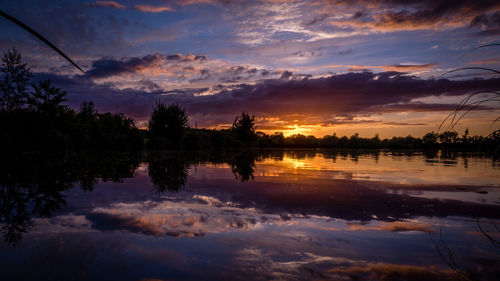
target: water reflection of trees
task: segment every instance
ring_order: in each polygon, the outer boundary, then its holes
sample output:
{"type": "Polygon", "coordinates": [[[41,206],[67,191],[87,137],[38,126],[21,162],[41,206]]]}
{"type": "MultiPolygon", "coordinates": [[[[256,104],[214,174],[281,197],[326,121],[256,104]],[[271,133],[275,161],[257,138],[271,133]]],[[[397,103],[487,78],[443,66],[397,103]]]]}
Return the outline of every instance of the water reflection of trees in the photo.
{"type": "Polygon", "coordinates": [[[178,191],[186,184],[189,167],[189,163],[185,158],[183,154],[179,152],[150,152],[147,159],[148,163],[148,173],[157,193],[159,194],[165,191],[178,191]]]}
{"type": "Polygon", "coordinates": [[[358,162],[359,161],[359,157],[362,156],[369,157],[374,159],[377,164],[381,153],[383,153],[382,151],[378,150],[324,150],[320,152],[322,156],[327,159],[332,159],[335,163],[337,158],[345,159],[349,159],[354,162],[358,162]]]}
{"type": "MultiPolygon", "coordinates": [[[[404,157],[408,159],[408,161],[412,161],[414,156],[423,156],[426,163],[432,166],[436,165],[445,166],[457,166],[461,162],[464,168],[468,168],[470,159],[474,158],[479,159],[477,158],[491,159],[493,168],[498,166],[499,161],[484,153],[472,151],[440,150],[352,150],[348,149],[344,150],[316,150],[320,155],[327,159],[332,159],[334,164],[338,158],[355,162],[359,161],[360,156],[373,158],[377,164],[381,154],[386,157],[395,157],[397,158],[404,157]]],[[[297,157],[297,159],[305,159],[306,152],[302,152],[303,157],[301,158],[297,157]]],[[[287,154],[289,156],[296,157],[296,153],[287,154]]]]}
{"type": "Polygon", "coordinates": [[[254,178],[254,174],[256,165],[255,162],[265,154],[269,156],[267,153],[250,150],[231,151],[215,150],[217,151],[193,152],[184,152],[168,151],[160,152],[156,151],[148,153],[147,159],[149,174],[151,180],[158,194],[167,191],[173,192],[181,190],[186,183],[190,166],[195,165],[216,164],[229,164],[232,172],[236,178],[244,182],[254,178]]]}
{"type": "Polygon", "coordinates": [[[229,161],[230,167],[231,165],[231,170],[235,177],[243,182],[247,181],[250,179],[254,179],[255,165],[255,161],[257,158],[257,153],[239,153],[234,155],[229,161]]]}
{"type": "Polygon", "coordinates": [[[139,155],[118,153],[108,153],[92,154],[88,153],[72,154],[48,153],[22,153],[12,154],[4,153],[0,159],[0,201],[0,218],[1,230],[4,240],[11,245],[19,245],[23,235],[33,226],[32,217],[49,217],[56,211],[65,206],[66,200],[63,192],[78,184],[85,190],[92,190],[99,177],[103,180],[119,181],[123,178],[132,176],[139,162],[139,155]]]}
{"type": "Polygon", "coordinates": [[[148,172],[152,182],[158,194],[167,191],[179,191],[186,184],[190,166],[207,163],[229,164],[236,178],[246,182],[254,177],[255,162],[263,153],[243,151],[217,151],[215,152],[194,153],[184,152],[149,152],[145,154],[135,153],[104,152],[94,153],[4,153],[0,159],[0,216],[1,231],[4,239],[8,244],[15,245],[19,244],[22,239],[24,233],[28,232],[33,225],[32,217],[50,217],[53,213],[66,205],[66,200],[64,192],[76,185],[86,191],[92,191],[99,180],[106,181],[120,182],[125,178],[132,178],[141,160],[147,162],[149,167],[148,172]]]}

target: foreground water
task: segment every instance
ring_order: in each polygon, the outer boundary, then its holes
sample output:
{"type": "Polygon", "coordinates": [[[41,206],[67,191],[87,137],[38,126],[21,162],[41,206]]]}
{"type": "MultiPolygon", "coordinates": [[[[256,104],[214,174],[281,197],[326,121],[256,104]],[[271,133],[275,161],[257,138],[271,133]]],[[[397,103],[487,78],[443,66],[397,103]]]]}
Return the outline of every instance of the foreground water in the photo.
{"type": "Polygon", "coordinates": [[[306,151],[241,151],[202,153],[148,152],[139,154],[121,154],[106,152],[67,155],[24,153],[2,155],[0,166],[0,214],[3,239],[0,243],[0,280],[308,280],[315,279],[352,280],[500,280],[500,163],[485,157],[463,153],[425,153],[306,151]]]}

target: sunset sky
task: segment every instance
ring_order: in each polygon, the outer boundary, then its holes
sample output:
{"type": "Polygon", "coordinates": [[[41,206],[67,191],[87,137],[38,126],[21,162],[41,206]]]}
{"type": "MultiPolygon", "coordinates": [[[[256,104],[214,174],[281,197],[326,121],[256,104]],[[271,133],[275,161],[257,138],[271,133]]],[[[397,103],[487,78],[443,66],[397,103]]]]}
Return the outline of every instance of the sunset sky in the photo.
{"type": "MultiPolygon", "coordinates": [[[[313,0],[309,1],[281,0],[239,1],[219,0],[130,1],[14,1],[0,0],[0,9],[26,23],[48,39],[78,63],[87,72],[83,74],[39,40],[4,18],[0,18],[0,52],[14,47],[20,50],[38,80],[50,78],[57,86],[67,91],[67,103],[76,109],[81,102],[92,100],[100,111],[122,112],[135,119],[140,126],[145,126],[155,100],[180,104],[185,107],[192,127],[229,128],[237,114],[245,111],[255,114],[258,130],[270,133],[281,131],[286,135],[298,133],[322,136],[327,134],[372,136],[378,133],[383,137],[414,135],[419,136],[436,129],[441,122],[467,94],[480,90],[500,90],[500,78],[488,72],[474,70],[442,74],[459,67],[484,67],[500,69],[500,46],[485,47],[468,54],[469,49],[486,44],[500,43],[500,2],[484,0],[417,1],[399,0],[313,0]]],[[[461,131],[468,127],[473,134],[486,134],[500,127],[500,121],[490,127],[491,122],[500,115],[500,101],[482,104],[469,113],[456,128],[461,131]]]]}

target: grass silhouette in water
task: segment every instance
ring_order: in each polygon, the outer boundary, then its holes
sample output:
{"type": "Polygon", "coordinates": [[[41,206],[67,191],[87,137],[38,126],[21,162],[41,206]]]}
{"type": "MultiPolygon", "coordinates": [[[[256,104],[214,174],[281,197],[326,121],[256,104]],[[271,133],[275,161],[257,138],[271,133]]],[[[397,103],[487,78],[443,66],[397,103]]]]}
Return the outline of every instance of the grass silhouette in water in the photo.
{"type": "MultiPolygon", "coordinates": [[[[469,95],[460,101],[456,109],[452,112],[443,120],[438,128],[438,132],[442,128],[445,123],[449,120],[449,125],[446,130],[454,130],[455,126],[471,111],[481,105],[487,102],[500,101],[500,89],[496,90],[483,90],[477,91],[469,95]],[[475,101],[471,98],[478,97],[482,95],[487,95],[479,100],[475,101]]],[[[482,67],[463,67],[448,71],[440,75],[440,78],[448,74],[461,71],[468,70],[481,70],[489,72],[495,74],[500,74],[500,71],[495,69],[482,67]]],[[[476,47],[470,50],[461,56],[463,57],[479,49],[490,47],[495,47],[500,46],[500,43],[495,43],[491,44],[487,44],[476,47]]],[[[499,115],[490,125],[491,128],[499,119],[500,121],[500,116],[499,115]]]]}

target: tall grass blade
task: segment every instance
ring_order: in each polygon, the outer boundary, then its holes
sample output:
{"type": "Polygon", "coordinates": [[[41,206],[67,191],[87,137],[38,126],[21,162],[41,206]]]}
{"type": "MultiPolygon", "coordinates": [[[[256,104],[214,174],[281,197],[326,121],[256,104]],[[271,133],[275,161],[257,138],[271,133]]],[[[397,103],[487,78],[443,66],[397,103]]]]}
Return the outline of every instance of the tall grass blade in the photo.
{"type": "Polygon", "coordinates": [[[463,57],[475,51],[475,50],[487,47],[496,46],[500,46],[500,43],[493,43],[491,44],[487,44],[476,47],[470,50],[461,56],[462,57],[463,57]]]}
{"type": "Polygon", "coordinates": [[[83,73],[85,73],[85,71],[81,68],[65,54],[49,41],[37,32],[19,20],[13,17],[1,10],[0,11],[0,15],[12,22],[16,24],[36,37],[46,44],[55,51],[63,57],[83,73]]]}
{"type": "Polygon", "coordinates": [[[441,77],[447,74],[464,70],[483,70],[493,72],[497,74],[500,74],[500,71],[493,69],[481,67],[463,67],[465,68],[460,68],[452,70],[451,70],[440,75],[439,77],[441,77]]]}

